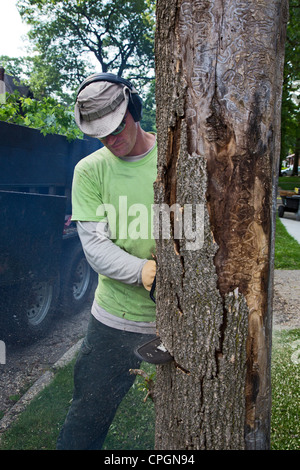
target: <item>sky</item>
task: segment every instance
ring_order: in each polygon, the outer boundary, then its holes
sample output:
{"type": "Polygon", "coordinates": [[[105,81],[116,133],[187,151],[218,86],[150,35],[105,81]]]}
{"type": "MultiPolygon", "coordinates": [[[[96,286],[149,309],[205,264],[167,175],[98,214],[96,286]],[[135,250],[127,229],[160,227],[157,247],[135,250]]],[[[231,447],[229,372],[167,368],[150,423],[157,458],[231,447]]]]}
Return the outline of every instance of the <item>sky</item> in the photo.
{"type": "Polygon", "coordinates": [[[25,23],[22,23],[21,18],[16,7],[16,0],[0,0],[1,21],[0,24],[0,55],[7,55],[11,57],[19,57],[23,55],[26,55],[26,51],[24,47],[24,40],[22,39],[22,35],[25,35],[29,28],[25,23]]]}

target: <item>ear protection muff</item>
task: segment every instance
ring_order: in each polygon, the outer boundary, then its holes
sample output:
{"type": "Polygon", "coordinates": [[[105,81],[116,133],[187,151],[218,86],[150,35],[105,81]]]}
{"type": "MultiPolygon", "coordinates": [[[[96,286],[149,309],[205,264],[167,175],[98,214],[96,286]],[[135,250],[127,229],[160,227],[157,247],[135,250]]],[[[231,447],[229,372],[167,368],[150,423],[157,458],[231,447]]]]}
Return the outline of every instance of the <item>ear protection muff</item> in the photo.
{"type": "Polygon", "coordinates": [[[119,77],[111,73],[96,73],[85,79],[81,84],[77,92],[77,97],[82,90],[91,83],[99,81],[107,81],[112,83],[121,84],[127,86],[130,92],[128,107],[129,111],[133,118],[135,122],[141,121],[142,115],[142,101],[136,90],[132,84],[127,80],[121,77],[119,77]]]}

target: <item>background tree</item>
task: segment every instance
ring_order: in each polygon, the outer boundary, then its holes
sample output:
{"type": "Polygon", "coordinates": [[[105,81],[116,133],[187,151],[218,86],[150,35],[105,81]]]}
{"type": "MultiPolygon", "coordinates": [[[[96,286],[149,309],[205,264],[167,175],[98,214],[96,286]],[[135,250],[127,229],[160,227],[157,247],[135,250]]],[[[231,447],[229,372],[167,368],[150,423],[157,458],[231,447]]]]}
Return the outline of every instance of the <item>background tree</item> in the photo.
{"type": "Polygon", "coordinates": [[[5,68],[5,72],[22,80],[34,92],[34,100],[20,101],[16,95],[12,96],[0,110],[0,119],[39,128],[43,133],[58,132],[66,134],[69,138],[79,136],[81,132],[76,132],[74,119],[70,122],[76,91],[81,81],[88,75],[98,70],[105,72],[109,71],[133,80],[144,100],[142,125],[145,130],[155,131],[154,74],[154,0],[137,0],[129,2],[65,0],[19,0],[17,4],[22,17],[32,27],[28,35],[31,43],[28,56],[20,58],[0,57],[0,64],[5,68]],[[21,105],[22,114],[18,114],[18,110],[21,105]],[[37,115],[32,114],[34,108],[37,115]],[[50,114],[47,118],[46,111],[50,114]]]}
{"type": "Polygon", "coordinates": [[[53,97],[45,97],[39,100],[28,97],[21,96],[16,89],[13,93],[7,94],[5,102],[0,104],[0,121],[3,121],[37,129],[44,135],[49,134],[58,134],[65,135],[69,141],[78,138],[83,138],[83,134],[78,128],[74,119],[74,112],[73,107],[67,107],[58,102],[53,97]]]}
{"type": "Polygon", "coordinates": [[[156,67],[156,92],[158,139],[158,175],[155,187],[155,203],[171,206],[177,202],[186,213],[185,204],[204,208],[204,226],[203,241],[201,225],[194,214],[193,222],[194,235],[204,242],[192,249],[187,236],[176,238],[177,218],[173,216],[169,239],[157,240],[157,327],[164,344],[174,357],[174,362],[157,368],[156,399],[156,449],[269,449],[270,419],[270,364],[273,264],[275,221],[274,204],[280,152],[280,113],[285,33],[288,13],[287,0],[220,0],[205,1],[188,0],[178,1],[157,0],[156,67]]]}
{"type": "Polygon", "coordinates": [[[113,0],[101,1],[95,0],[18,0],[17,5],[22,18],[32,27],[28,35],[34,47],[33,68],[31,80],[34,85],[34,90],[47,94],[55,92],[59,94],[62,90],[62,85],[73,92],[82,80],[90,73],[94,72],[98,63],[102,72],[113,72],[120,76],[126,75],[126,78],[138,78],[141,86],[152,78],[151,74],[153,70],[154,10],[155,0],[135,0],[131,1],[121,0],[117,2],[113,0]]]}
{"type": "Polygon", "coordinates": [[[281,145],[281,161],[285,159],[289,154],[295,153],[293,174],[298,174],[298,163],[300,156],[300,31],[299,27],[300,21],[300,0],[290,0],[289,5],[289,21],[287,27],[287,36],[285,52],[285,62],[283,88],[282,110],[281,145]]]}

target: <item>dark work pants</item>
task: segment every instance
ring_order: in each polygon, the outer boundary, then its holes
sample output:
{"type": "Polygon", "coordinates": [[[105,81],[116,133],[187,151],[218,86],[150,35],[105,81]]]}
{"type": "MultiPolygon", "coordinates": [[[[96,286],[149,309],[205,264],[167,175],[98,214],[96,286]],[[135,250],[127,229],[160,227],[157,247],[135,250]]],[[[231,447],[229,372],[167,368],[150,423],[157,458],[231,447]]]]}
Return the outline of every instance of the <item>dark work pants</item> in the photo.
{"type": "Polygon", "coordinates": [[[135,376],[129,373],[129,369],[139,367],[140,362],[134,354],[134,349],[155,336],[121,331],[106,326],[99,322],[91,315],[86,336],[82,344],[74,369],[74,390],[72,404],[60,433],[57,443],[57,449],[74,450],[92,450],[101,449],[112,421],[119,405],[135,380],[135,376]]]}

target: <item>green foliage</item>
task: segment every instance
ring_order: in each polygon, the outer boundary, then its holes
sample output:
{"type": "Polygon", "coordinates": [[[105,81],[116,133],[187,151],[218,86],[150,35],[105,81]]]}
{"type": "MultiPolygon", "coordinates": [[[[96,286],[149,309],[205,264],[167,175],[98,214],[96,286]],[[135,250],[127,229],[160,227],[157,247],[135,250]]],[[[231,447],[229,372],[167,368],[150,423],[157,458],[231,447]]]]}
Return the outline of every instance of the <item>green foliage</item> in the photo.
{"type": "Polygon", "coordinates": [[[5,69],[5,73],[12,76],[16,77],[25,85],[29,86],[29,79],[32,68],[32,57],[11,57],[4,55],[0,55],[0,65],[5,69]]]}
{"type": "Polygon", "coordinates": [[[127,78],[137,77],[146,83],[150,78],[150,73],[154,66],[154,27],[155,19],[154,14],[155,0],[116,1],[112,0],[101,1],[87,0],[18,0],[17,5],[22,18],[32,27],[28,35],[35,52],[33,56],[33,69],[31,75],[31,87],[35,94],[62,93],[63,85],[69,89],[71,93],[75,91],[79,83],[90,73],[95,72],[95,67],[92,63],[91,59],[100,66],[102,72],[112,71],[122,77],[126,71],[127,78]]]}
{"type": "Polygon", "coordinates": [[[287,27],[287,36],[285,52],[284,78],[283,85],[282,108],[281,143],[281,161],[289,154],[296,152],[299,154],[300,150],[300,96],[295,100],[295,92],[299,93],[300,85],[300,30],[299,26],[300,22],[300,4],[299,0],[290,0],[289,5],[289,21],[287,27]]]}
{"type": "Polygon", "coordinates": [[[49,134],[61,134],[66,136],[69,141],[84,136],[78,128],[74,120],[74,113],[72,108],[66,107],[51,97],[45,97],[40,100],[22,97],[17,90],[10,94],[6,93],[6,102],[0,105],[0,120],[37,129],[44,135],[49,134]]]}
{"type": "Polygon", "coordinates": [[[155,94],[155,81],[153,80],[149,85],[149,91],[147,92],[143,102],[143,116],[141,121],[141,125],[144,130],[148,132],[152,131],[153,132],[157,132],[156,125],[156,117],[155,94]]]}
{"type": "Polygon", "coordinates": [[[0,62],[7,74],[17,77],[30,88],[36,100],[42,101],[39,105],[31,103],[26,116],[25,109],[18,113],[19,104],[23,109],[23,102],[8,103],[6,110],[0,110],[0,119],[39,128],[43,132],[57,132],[71,136],[78,134],[69,107],[73,105],[78,86],[83,79],[97,70],[97,63],[103,72],[112,72],[130,79],[137,79],[134,83],[145,102],[142,125],[146,131],[155,131],[154,76],[154,50],[155,0],[135,0],[130,2],[123,0],[116,2],[112,0],[99,1],[89,0],[18,0],[17,5],[22,18],[32,27],[28,34],[31,46],[27,57],[20,58],[0,57],[0,62]],[[66,112],[62,112],[58,102],[67,104],[66,112]],[[35,105],[38,116],[34,117],[32,112],[35,105]],[[50,103],[47,97],[51,97],[58,101],[50,103]],[[45,123],[41,122],[45,115],[45,123]],[[50,113],[47,117],[46,110],[50,113]]]}

